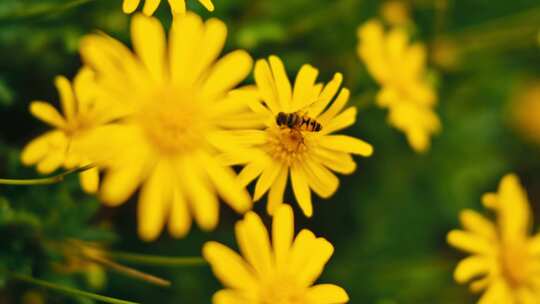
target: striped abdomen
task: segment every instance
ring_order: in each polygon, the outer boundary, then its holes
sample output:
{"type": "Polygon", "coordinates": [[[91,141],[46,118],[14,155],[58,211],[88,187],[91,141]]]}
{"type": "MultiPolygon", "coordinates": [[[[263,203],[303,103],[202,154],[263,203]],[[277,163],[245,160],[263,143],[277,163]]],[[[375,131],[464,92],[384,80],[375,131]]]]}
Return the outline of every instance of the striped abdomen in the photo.
{"type": "Polygon", "coordinates": [[[277,125],[283,127],[287,127],[291,129],[296,129],[302,131],[315,132],[319,132],[322,128],[321,124],[315,120],[305,115],[300,115],[297,113],[289,113],[279,112],[276,118],[277,125]]]}

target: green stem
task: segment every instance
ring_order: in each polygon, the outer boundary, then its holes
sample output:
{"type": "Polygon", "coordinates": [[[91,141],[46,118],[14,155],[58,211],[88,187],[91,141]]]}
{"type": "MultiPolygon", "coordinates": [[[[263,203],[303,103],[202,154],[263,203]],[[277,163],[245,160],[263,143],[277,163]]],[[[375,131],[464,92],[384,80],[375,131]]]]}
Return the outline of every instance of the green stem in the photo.
{"type": "Polygon", "coordinates": [[[116,260],[121,260],[125,262],[128,262],[145,265],[160,266],[197,266],[206,264],[206,261],[201,257],[171,257],[150,255],[129,253],[127,252],[107,252],[108,255],[116,260]]]}
{"type": "Polygon", "coordinates": [[[127,301],[100,295],[88,292],[73,288],[60,285],[46,281],[34,278],[30,276],[19,274],[13,274],[12,277],[18,280],[22,281],[50,289],[69,295],[88,298],[106,303],[117,304],[139,304],[136,302],[127,301]]]}
{"type": "Polygon", "coordinates": [[[57,183],[63,181],[65,177],[70,174],[77,173],[90,169],[94,167],[94,165],[86,165],[88,166],[78,167],[50,177],[34,179],[0,179],[0,184],[7,185],[47,185],[57,183]]]}

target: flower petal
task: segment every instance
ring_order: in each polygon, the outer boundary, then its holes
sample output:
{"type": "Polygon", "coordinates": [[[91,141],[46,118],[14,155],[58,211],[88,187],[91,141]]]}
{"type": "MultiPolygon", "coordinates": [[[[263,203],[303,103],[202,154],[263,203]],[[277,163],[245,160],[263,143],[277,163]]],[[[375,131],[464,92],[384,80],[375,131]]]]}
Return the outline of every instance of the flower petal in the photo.
{"type": "Polygon", "coordinates": [[[130,13],[134,12],[139,4],[140,0],[124,0],[123,2],[123,6],[122,8],[124,13],[130,14],[130,13]]]}
{"type": "Polygon", "coordinates": [[[297,269],[298,271],[296,275],[298,281],[304,286],[308,286],[312,285],[315,281],[322,273],[327,262],[328,262],[334,251],[332,244],[326,240],[322,238],[318,238],[313,240],[309,246],[309,254],[304,258],[300,264],[292,265],[293,269],[297,269]]]}
{"type": "Polygon", "coordinates": [[[459,230],[451,230],[447,235],[447,242],[454,247],[469,252],[473,253],[486,254],[492,253],[494,249],[492,244],[484,238],[478,235],[463,231],[459,230]]]}
{"type": "Polygon", "coordinates": [[[219,96],[223,96],[247,77],[251,70],[253,62],[250,55],[246,51],[238,50],[230,53],[221,58],[213,67],[209,72],[209,74],[202,88],[204,98],[211,100],[219,96]]]}
{"type": "Polygon", "coordinates": [[[172,201],[173,192],[172,187],[172,178],[170,171],[171,165],[165,161],[161,161],[156,166],[142,187],[139,199],[137,215],[138,215],[138,233],[142,240],[147,241],[152,241],[156,239],[163,229],[167,217],[166,213],[170,211],[170,205],[172,201]]]}
{"type": "Polygon", "coordinates": [[[214,6],[211,0],[199,0],[199,1],[207,10],[212,12],[213,10],[214,12],[214,6]]]}
{"type": "Polygon", "coordinates": [[[460,220],[462,224],[465,229],[471,232],[482,236],[486,238],[495,240],[497,236],[496,233],[496,229],[495,225],[483,216],[476,212],[475,211],[466,209],[460,213],[460,220]]]}
{"type": "Polygon", "coordinates": [[[275,212],[272,225],[272,240],[274,251],[276,266],[279,270],[286,266],[285,264],[289,255],[289,251],[291,247],[294,235],[294,217],[292,208],[288,205],[281,205],[275,212]]]}
{"type": "Polygon", "coordinates": [[[51,148],[49,143],[51,139],[51,136],[56,136],[55,133],[60,131],[50,131],[30,141],[23,149],[21,153],[21,161],[24,165],[28,166],[37,163],[45,157],[51,148]]]}
{"type": "Polygon", "coordinates": [[[46,123],[57,128],[66,128],[66,122],[64,119],[56,109],[48,103],[41,101],[33,101],[30,105],[30,111],[33,116],[46,123]]]}
{"type": "Polygon", "coordinates": [[[238,181],[242,186],[246,186],[250,183],[261,174],[264,170],[271,162],[273,161],[266,157],[262,156],[251,161],[244,166],[240,172],[238,176],[238,181]]]}
{"type": "Polygon", "coordinates": [[[143,13],[148,16],[151,16],[157,9],[159,5],[161,0],[145,0],[145,3],[143,9],[143,13]]]}
{"type": "Polygon", "coordinates": [[[313,286],[308,289],[306,296],[310,304],[337,304],[346,303],[349,301],[349,297],[344,289],[336,285],[330,284],[319,284],[313,286]]]}
{"type": "Polygon", "coordinates": [[[249,195],[243,186],[244,185],[239,184],[236,177],[231,169],[220,164],[212,157],[202,152],[200,155],[199,163],[202,164],[207,174],[220,195],[236,212],[243,213],[250,209],[252,205],[249,195]]]}
{"type": "Polygon", "coordinates": [[[93,194],[97,192],[98,191],[99,183],[99,169],[96,167],[92,168],[91,168],[84,171],[79,174],[80,182],[82,188],[86,193],[93,194]]]}
{"type": "Polygon", "coordinates": [[[251,211],[246,214],[244,219],[235,225],[237,242],[243,255],[249,263],[256,271],[258,275],[263,277],[268,275],[272,269],[272,262],[270,242],[268,233],[260,217],[251,211]]]}
{"type": "Polygon", "coordinates": [[[238,289],[248,289],[255,288],[256,281],[252,270],[238,254],[229,248],[217,242],[210,241],[204,244],[202,251],[203,256],[209,263],[215,275],[226,287],[238,289]]]}
{"type": "Polygon", "coordinates": [[[321,148],[315,149],[313,155],[314,159],[333,171],[343,174],[350,174],[354,172],[356,168],[356,164],[351,155],[347,153],[330,150],[321,148]]]}
{"type": "Polygon", "coordinates": [[[68,79],[62,76],[57,76],[55,79],[55,84],[60,96],[60,101],[66,121],[69,122],[73,120],[76,114],[77,109],[76,98],[71,84],[68,79]]]}
{"type": "Polygon", "coordinates": [[[277,100],[280,105],[280,108],[285,111],[290,108],[292,95],[292,91],[291,84],[287,75],[285,67],[283,63],[280,58],[274,55],[271,55],[268,60],[270,64],[270,66],[275,84],[277,96],[277,100]]]}
{"type": "Polygon", "coordinates": [[[459,283],[464,283],[474,278],[474,277],[488,273],[490,269],[492,264],[488,258],[484,256],[475,255],[466,258],[460,261],[457,266],[454,272],[454,279],[459,283]]]}
{"type": "MultiPolygon", "coordinates": [[[[209,54],[216,50],[209,46],[209,51],[203,51],[204,47],[202,42],[207,36],[203,35],[204,31],[209,29],[204,27],[202,20],[198,15],[189,12],[183,16],[178,16],[174,18],[173,25],[169,35],[169,48],[170,68],[171,78],[174,84],[185,87],[191,87],[195,81],[199,79],[202,67],[202,62],[209,59],[209,54]],[[199,57],[200,54],[207,54],[206,57],[199,57]],[[199,63],[199,69],[197,69],[197,63],[199,63]]],[[[215,41],[215,48],[224,38],[215,41]]],[[[222,38],[216,35],[215,38],[222,38]]],[[[211,58],[210,61],[212,61],[216,58],[211,58]]]]}
{"type": "MultiPolygon", "coordinates": [[[[165,47],[166,49],[165,34],[162,25],[158,19],[144,16],[139,14],[134,16],[132,20],[131,33],[134,49],[154,81],[157,83],[163,82],[165,78],[165,47]]],[[[155,1],[146,0],[145,5],[145,12],[150,3],[155,1]]]]}
{"type": "Polygon", "coordinates": [[[174,15],[176,16],[180,15],[185,14],[186,10],[186,5],[185,0],[168,0],[169,4],[174,15]]]}
{"type": "Polygon", "coordinates": [[[295,166],[291,166],[291,180],[292,184],[293,192],[299,205],[303,212],[307,217],[311,217],[313,213],[313,210],[311,198],[311,194],[305,174],[302,168],[295,166]]]}
{"type": "Polygon", "coordinates": [[[212,303],[215,304],[250,304],[253,302],[249,300],[241,293],[237,290],[225,289],[217,292],[213,295],[212,299],[212,303]]]}
{"type": "Polygon", "coordinates": [[[316,79],[318,75],[318,70],[311,65],[305,64],[300,69],[295,80],[292,103],[289,112],[295,112],[300,110],[310,105],[317,100],[311,99],[313,88],[315,85],[316,79]]]}
{"type": "Polygon", "coordinates": [[[324,88],[317,100],[310,108],[308,112],[308,116],[313,117],[318,117],[322,112],[328,105],[337,93],[341,84],[343,80],[343,75],[340,73],[336,73],[333,78],[324,88]]]}
{"type": "Polygon", "coordinates": [[[338,188],[339,184],[339,179],[328,169],[312,160],[309,159],[304,162],[304,171],[306,175],[307,180],[310,187],[318,195],[323,198],[328,198],[334,194],[338,188]]]}
{"type": "Polygon", "coordinates": [[[285,166],[282,166],[280,172],[277,176],[274,182],[270,188],[267,200],[268,200],[267,205],[267,210],[268,214],[273,215],[276,209],[283,204],[284,195],[287,183],[289,169],[285,166]]]}
{"type": "Polygon", "coordinates": [[[501,181],[498,194],[500,203],[498,213],[498,218],[501,228],[501,236],[504,241],[522,241],[528,234],[531,222],[531,212],[527,196],[516,175],[510,174],[504,177],[501,181]]]}
{"type": "Polygon", "coordinates": [[[272,185],[280,172],[283,165],[279,162],[275,161],[269,161],[266,166],[259,178],[256,184],[254,194],[254,201],[258,201],[269,189],[272,185]]]}
{"type": "Polygon", "coordinates": [[[113,206],[120,205],[128,199],[142,182],[148,171],[148,167],[144,160],[138,159],[140,160],[134,160],[120,167],[109,170],[105,176],[101,187],[100,198],[106,205],[113,206]]]}
{"type": "Polygon", "coordinates": [[[332,150],[344,152],[351,153],[367,157],[371,156],[373,152],[373,147],[365,141],[352,137],[344,135],[327,135],[321,137],[319,142],[322,147],[332,150]]]}
{"type": "Polygon", "coordinates": [[[322,126],[321,134],[327,134],[344,129],[352,125],[356,122],[357,111],[355,107],[350,107],[338,115],[337,115],[331,120],[330,120],[328,124],[322,126]]]}
{"type": "Polygon", "coordinates": [[[281,108],[277,93],[277,89],[275,83],[270,67],[267,61],[263,59],[261,59],[256,62],[254,70],[254,76],[257,87],[261,96],[265,103],[274,115],[281,111],[288,111],[288,109],[281,108]]]}
{"type": "Polygon", "coordinates": [[[183,190],[180,189],[179,185],[175,185],[173,191],[173,199],[171,208],[170,212],[169,227],[169,232],[173,237],[178,238],[184,237],[189,231],[191,226],[192,220],[189,211],[188,204],[186,200],[186,195],[183,190]]]}
{"type": "Polygon", "coordinates": [[[340,91],[340,92],[335,100],[330,106],[323,114],[318,117],[319,122],[324,125],[334,118],[345,106],[348,100],[350,95],[350,91],[348,89],[344,88],[340,91]]]}

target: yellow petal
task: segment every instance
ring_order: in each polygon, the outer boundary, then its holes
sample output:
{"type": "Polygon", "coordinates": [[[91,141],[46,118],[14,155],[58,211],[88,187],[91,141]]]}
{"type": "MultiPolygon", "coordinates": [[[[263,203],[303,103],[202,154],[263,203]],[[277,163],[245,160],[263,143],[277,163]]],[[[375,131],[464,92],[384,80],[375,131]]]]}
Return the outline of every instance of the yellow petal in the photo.
{"type": "Polygon", "coordinates": [[[63,111],[67,121],[69,122],[73,120],[76,114],[76,100],[74,94],[73,89],[68,79],[62,76],[57,76],[55,79],[55,84],[60,96],[60,100],[63,111]]]}
{"type": "Polygon", "coordinates": [[[290,112],[294,112],[298,111],[307,106],[310,105],[316,101],[311,98],[313,89],[316,79],[318,75],[318,70],[310,65],[306,64],[301,67],[296,77],[293,92],[293,97],[290,112]]]}
{"type": "Polygon", "coordinates": [[[131,13],[136,10],[136,9],[139,4],[140,0],[124,0],[123,3],[123,11],[128,14],[131,13]]]}
{"type": "Polygon", "coordinates": [[[129,198],[141,183],[146,175],[147,169],[143,159],[136,162],[132,162],[121,167],[109,170],[106,174],[102,183],[100,198],[106,204],[110,206],[116,206],[121,204],[129,198]]]}
{"type": "Polygon", "coordinates": [[[496,193],[485,193],[482,197],[482,204],[487,208],[491,209],[495,209],[499,207],[498,197],[496,193]]]}
{"type": "Polygon", "coordinates": [[[276,210],[273,218],[272,229],[272,243],[274,248],[274,252],[276,264],[277,269],[284,267],[289,255],[289,251],[291,247],[294,235],[294,219],[293,212],[292,208],[288,205],[282,205],[276,210]]]}
{"type": "Polygon", "coordinates": [[[209,263],[215,275],[226,287],[240,289],[247,289],[254,288],[256,283],[253,271],[238,254],[222,244],[211,241],[204,244],[202,251],[203,256],[209,263]]]}
{"type": "Polygon", "coordinates": [[[282,165],[280,172],[277,177],[270,189],[268,195],[267,210],[268,214],[273,215],[275,211],[283,204],[283,200],[288,178],[288,167],[282,165]]]}
{"type": "Polygon", "coordinates": [[[180,15],[185,14],[186,10],[186,5],[185,0],[168,0],[170,6],[174,15],[180,15]]]}
{"type": "Polygon", "coordinates": [[[266,167],[269,166],[272,161],[266,157],[257,157],[256,159],[250,162],[242,168],[238,176],[238,181],[242,186],[246,186],[250,183],[261,174],[266,167]]]}
{"type": "Polygon", "coordinates": [[[205,169],[206,173],[222,198],[236,211],[240,213],[245,212],[251,208],[251,201],[249,195],[243,186],[244,185],[239,184],[233,170],[220,164],[212,157],[206,154],[200,154],[199,164],[205,169]]]}
{"type": "Polygon", "coordinates": [[[341,73],[336,73],[333,78],[324,88],[317,100],[310,108],[307,114],[312,117],[318,117],[322,112],[328,105],[337,93],[343,81],[343,77],[341,73]]]}
{"type": "Polygon", "coordinates": [[[473,253],[489,254],[493,252],[494,248],[492,244],[484,238],[478,235],[463,231],[459,230],[453,230],[448,233],[447,238],[447,242],[454,247],[466,251],[473,253]]]}
{"type": "Polygon", "coordinates": [[[50,136],[47,137],[47,143],[50,148],[37,165],[37,171],[43,174],[50,174],[61,166],[64,162],[66,158],[66,154],[68,150],[69,140],[63,132],[50,132],[50,136]]]}
{"type": "Polygon", "coordinates": [[[33,101],[30,105],[30,111],[33,116],[46,123],[57,128],[65,128],[66,124],[64,119],[58,112],[54,107],[47,103],[42,101],[33,101]]]}
{"type": "Polygon", "coordinates": [[[354,124],[356,120],[357,111],[355,107],[351,107],[346,110],[333,118],[328,124],[322,126],[321,134],[327,134],[344,129],[354,124]]]}
{"type": "Polygon", "coordinates": [[[179,188],[179,185],[175,185],[175,189],[173,191],[173,199],[171,208],[170,212],[169,227],[169,232],[173,237],[178,238],[184,237],[189,231],[191,226],[192,220],[189,211],[184,191],[179,188]]]}
{"type": "Polygon", "coordinates": [[[214,6],[211,0],[199,0],[200,3],[205,6],[206,9],[210,11],[214,11],[214,6]]]}
{"type": "Polygon", "coordinates": [[[309,304],[337,304],[346,303],[349,301],[349,297],[344,289],[336,285],[330,284],[320,284],[312,286],[308,289],[306,297],[309,299],[309,304]]]}
{"type": "Polygon", "coordinates": [[[497,236],[496,233],[496,229],[493,223],[478,213],[474,211],[470,210],[465,210],[460,213],[460,220],[464,228],[476,234],[486,237],[486,238],[495,240],[497,236]]]}
{"type": "Polygon", "coordinates": [[[319,254],[318,252],[313,251],[313,245],[316,240],[315,235],[310,231],[306,229],[302,229],[299,233],[294,240],[289,254],[288,265],[288,272],[292,273],[296,276],[301,271],[305,265],[306,261],[309,260],[312,255],[319,254]]]}
{"type": "Polygon", "coordinates": [[[149,177],[143,185],[140,193],[137,213],[138,217],[138,233],[142,240],[147,241],[152,241],[156,239],[162,231],[165,224],[166,217],[166,213],[170,211],[170,205],[172,201],[172,176],[169,171],[171,167],[168,162],[163,161],[158,163],[149,177]]]}
{"type": "Polygon", "coordinates": [[[252,64],[252,60],[249,54],[241,49],[230,53],[221,58],[213,67],[209,72],[208,78],[205,81],[205,83],[202,88],[203,96],[212,100],[219,96],[223,96],[230,90],[236,86],[245,79],[251,70],[252,64]]]}
{"type": "Polygon", "coordinates": [[[28,166],[36,163],[43,159],[50,150],[50,144],[51,136],[55,136],[54,134],[59,131],[50,131],[34,139],[27,144],[23,149],[21,153],[21,161],[23,164],[28,166]]]}
{"type": "Polygon", "coordinates": [[[258,201],[269,189],[272,185],[276,179],[282,167],[282,163],[275,161],[268,161],[266,168],[262,172],[256,184],[255,188],[254,197],[254,201],[258,201]]]}
{"type": "Polygon", "coordinates": [[[289,112],[289,109],[283,109],[280,104],[277,93],[277,89],[275,85],[273,76],[269,65],[266,60],[261,59],[256,62],[254,70],[254,76],[257,87],[261,96],[265,103],[274,115],[281,111],[289,112]]]}
{"type": "Polygon", "coordinates": [[[330,150],[320,148],[314,150],[314,159],[333,171],[343,174],[350,174],[354,172],[356,168],[356,164],[350,154],[347,153],[330,150]]]}
{"type": "Polygon", "coordinates": [[[291,169],[291,180],[292,184],[293,192],[299,205],[303,212],[307,217],[311,217],[313,213],[313,210],[311,198],[311,194],[306,177],[302,169],[297,166],[293,166],[291,169]]]}
{"type": "MultiPolygon", "coordinates": [[[[131,27],[131,33],[134,49],[154,81],[157,83],[163,82],[165,75],[165,34],[162,26],[159,20],[151,17],[147,17],[139,14],[133,17],[131,27]]],[[[145,9],[151,1],[150,0],[146,0],[145,9]]]]}
{"type": "Polygon", "coordinates": [[[155,12],[159,5],[161,0],[146,0],[143,9],[143,13],[148,16],[150,16],[155,12]]]}
{"type": "Polygon", "coordinates": [[[333,195],[336,191],[339,185],[339,179],[329,170],[323,166],[311,160],[306,160],[304,163],[304,172],[311,189],[318,195],[323,198],[328,198],[333,195]]]}
{"type": "Polygon", "coordinates": [[[184,188],[189,199],[190,208],[194,213],[195,220],[203,230],[210,230],[214,229],[218,222],[219,206],[217,196],[212,187],[206,173],[202,167],[207,165],[199,162],[196,158],[189,158],[180,162],[177,169],[179,174],[183,177],[182,180],[185,184],[184,188]]]}
{"type": "Polygon", "coordinates": [[[331,243],[322,238],[316,238],[309,246],[309,253],[300,265],[291,266],[299,271],[296,274],[297,280],[304,286],[308,286],[312,285],[315,281],[322,273],[327,262],[328,262],[334,251],[334,249],[331,243]]]}
{"type": "Polygon", "coordinates": [[[501,181],[498,194],[500,203],[499,206],[498,219],[501,226],[501,233],[503,240],[508,241],[522,240],[528,234],[531,222],[531,212],[527,196],[521,185],[517,176],[512,174],[504,176],[501,181]]]}
{"type": "Polygon", "coordinates": [[[215,304],[250,304],[253,302],[244,297],[243,293],[242,293],[237,290],[225,289],[217,292],[213,295],[212,299],[212,303],[215,304]]]}
{"type": "MultiPolygon", "coordinates": [[[[204,31],[208,31],[211,29],[203,27],[202,19],[198,15],[188,12],[185,16],[175,16],[169,38],[169,48],[170,70],[172,81],[177,85],[185,87],[191,87],[196,80],[200,78],[201,68],[197,69],[197,62],[199,62],[199,54],[207,54],[201,61],[208,61],[208,55],[216,52],[215,47],[219,45],[224,40],[224,36],[215,35],[216,41],[213,48],[210,45],[210,51],[204,51],[203,39],[207,39],[208,35],[203,35],[204,31]]],[[[218,53],[222,50],[220,46],[218,53]]],[[[214,57],[209,60],[213,61],[214,57]]]]}
{"type": "Polygon", "coordinates": [[[537,234],[535,235],[529,239],[528,244],[529,252],[533,255],[535,255],[540,256],[540,234],[537,234]]]}
{"type": "Polygon", "coordinates": [[[351,153],[367,157],[371,156],[373,152],[373,147],[369,144],[362,140],[352,137],[344,135],[328,135],[320,137],[320,145],[325,148],[337,151],[351,153]]]}
{"type": "Polygon", "coordinates": [[[259,216],[250,211],[245,216],[244,220],[237,223],[235,227],[237,242],[243,255],[249,263],[256,271],[259,276],[268,276],[272,268],[272,261],[269,237],[266,229],[259,216]]]}
{"type": "Polygon", "coordinates": [[[55,171],[61,166],[63,162],[65,157],[65,153],[54,152],[50,152],[52,153],[48,153],[38,164],[37,167],[37,171],[42,174],[49,174],[55,171]]]}
{"type": "Polygon", "coordinates": [[[85,192],[90,194],[94,194],[98,191],[99,183],[99,168],[95,167],[84,171],[79,174],[80,182],[82,188],[85,192]]]}
{"type": "Polygon", "coordinates": [[[323,125],[327,123],[337,115],[345,106],[348,100],[350,95],[350,91],[348,89],[344,88],[343,88],[338,95],[338,96],[335,100],[330,106],[323,114],[318,117],[318,119],[323,125]]]}
{"type": "Polygon", "coordinates": [[[477,276],[486,274],[489,272],[491,265],[489,259],[483,256],[475,255],[464,259],[459,262],[454,272],[454,279],[459,283],[464,283],[468,281],[477,276]]]}
{"type": "Polygon", "coordinates": [[[292,90],[290,82],[284,65],[280,58],[272,54],[268,59],[272,73],[275,83],[276,91],[277,95],[277,99],[281,109],[286,110],[290,108],[292,95],[292,90]]]}
{"type": "Polygon", "coordinates": [[[478,302],[478,304],[505,304],[513,302],[511,298],[508,293],[507,288],[501,278],[491,284],[483,295],[478,302]]]}

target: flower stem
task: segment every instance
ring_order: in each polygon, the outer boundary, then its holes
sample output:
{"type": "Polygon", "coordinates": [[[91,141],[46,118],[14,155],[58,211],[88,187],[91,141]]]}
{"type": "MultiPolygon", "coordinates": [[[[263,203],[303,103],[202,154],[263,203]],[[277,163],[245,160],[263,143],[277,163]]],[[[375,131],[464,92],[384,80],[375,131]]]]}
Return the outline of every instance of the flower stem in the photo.
{"type": "Polygon", "coordinates": [[[0,184],[7,185],[47,185],[57,183],[62,181],[68,175],[73,173],[77,173],[85,171],[94,167],[94,165],[86,165],[88,166],[78,167],[50,177],[34,179],[0,179],[0,184]]]}
{"type": "Polygon", "coordinates": [[[162,266],[197,266],[206,264],[206,261],[201,257],[171,257],[150,255],[129,253],[127,252],[116,252],[112,251],[107,253],[108,255],[116,260],[121,260],[125,262],[128,262],[145,265],[162,266]]]}
{"type": "Polygon", "coordinates": [[[88,292],[73,288],[60,285],[46,281],[34,278],[30,276],[19,274],[13,274],[12,277],[18,280],[50,289],[69,295],[88,298],[106,303],[117,304],[139,304],[136,302],[127,301],[100,295],[88,292]]]}

